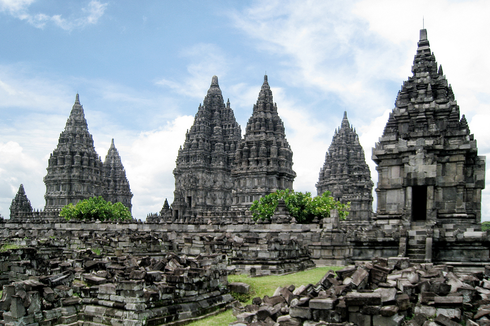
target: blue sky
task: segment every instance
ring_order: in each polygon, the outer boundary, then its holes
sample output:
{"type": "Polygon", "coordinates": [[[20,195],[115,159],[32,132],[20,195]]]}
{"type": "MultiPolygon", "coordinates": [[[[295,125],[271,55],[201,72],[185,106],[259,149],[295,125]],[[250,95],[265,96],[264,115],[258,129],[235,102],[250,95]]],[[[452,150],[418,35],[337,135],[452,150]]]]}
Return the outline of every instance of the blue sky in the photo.
{"type": "MultiPolygon", "coordinates": [[[[159,211],[166,197],[172,203],[174,184],[173,173],[177,151],[209,86],[213,75],[217,75],[224,98],[229,98],[237,120],[244,130],[266,72],[286,130],[287,138],[294,152],[295,190],[316,192],[315,184],[335,129],[340,125],[344,110],[360,136],[375,185],[377,177],[370,150],[381,135],[401,84],[409,77],[423,18],[432,50],[452,86],[462,114],[466,115],[470,128],[478,142],[480,155],[490,154],[490,133],[486,130],[490,115],[490,44],[486,38],[490,33],[490,1],[396,1],[386,0],[334,1],[151,1],[79,0],[75,1],[33,0],[0,0],[0,185],[0,214],[8,218],[10,204],[21,182],[34,208],[43,208],[47,159],[56,146],[78,91],[98,154],[104,159],[113,137],[121,155],[133,193],[133,216],[144,219],[147,213],[159,211]]],[[[490,220],[490,196],[485,189],[483,193],[483,220],[490,220]]]]}

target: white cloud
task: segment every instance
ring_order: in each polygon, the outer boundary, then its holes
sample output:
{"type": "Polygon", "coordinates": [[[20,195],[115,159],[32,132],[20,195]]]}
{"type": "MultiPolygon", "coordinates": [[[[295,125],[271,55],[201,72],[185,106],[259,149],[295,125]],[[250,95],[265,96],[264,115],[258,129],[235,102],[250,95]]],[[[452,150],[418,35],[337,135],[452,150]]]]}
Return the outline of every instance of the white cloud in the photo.
{"type": "Polygon", "coordinates": [[[173,175],[173,171],[179,147],[184,143],[186,131],[192,126],[194,118],[191,116],[181,116],[168,123],[162,128],[154,131],[142,132],[139,137],[123,150],[116,144],[120,152],[134,196],[133,199],[133,215],[138,218],[144,218],[149,212],[159,212],[166,197],[171,205],[173,200],[174,180],[173,175]]]}
{"type": "Polygon", "coordinates": [[[91,0],[86,7],[81,8],[82,16],[78,17],[73,16],[68,18],[63,18],[62,15],[47,15],[43,13],[29,13],[29,6],[36,0],[0,0],[0,12],[6,12],[14,17],[27,22],[37,28],[44,28],[46,24],[50,22],[59,27],[65,30],[70,31],[77,28],[82,28],[92,24],[96,24],[103,15],[106,9],[107,5],[96,0],[91,0]]]}
{"type": "Polygon", "coordinates": [[[229,60],[221,49],[217,45],[205,43],[200,43],[182,51],[181,56],[189,61],[187,68],[187,75],[179,80],[170,80],[166,78],[161,78],[154,83],[157,85],[167,87],[182,95],[194,98],[203,98],[207,91],[211,82],[212,76],[216,75],[220,78],[226,76],[229,66],[229,60]]]}
{"type": "MultiPolygon", "coordinates": [[[[29,199],[33,195],[37,195],[40,188],[42,193],[44,187],[42,181],[44,168],[41,164],[41,160],[26,153],[19,143],[13,141],[9,141],[4,143],[0,143],[0,156],[3,160],[0,160],[0,211],[4,217],[8,217],[10,204],[16,193],[20,184],[24,184],[29,199]]],[[[40,203],[30,201],[35,206],[40,203]]]]}
{"type": "Polygon", "coordinates": [[[7,11],[11,13],[12,13],[24,11],[36,0],[0,0],[0,11],[7,11]]]}

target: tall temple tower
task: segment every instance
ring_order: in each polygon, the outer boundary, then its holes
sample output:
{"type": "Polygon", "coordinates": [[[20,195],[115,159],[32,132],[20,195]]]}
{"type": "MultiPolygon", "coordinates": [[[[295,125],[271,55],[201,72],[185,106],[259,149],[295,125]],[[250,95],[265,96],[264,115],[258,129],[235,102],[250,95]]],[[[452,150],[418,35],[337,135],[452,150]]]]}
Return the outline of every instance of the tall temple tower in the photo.
{"type": "Polygon", "coordinates": [[[344,203],[351,202],[351,207],[347,219],[356,221],[361,220],[370,220],[372,215],[372,206],[373,198],[372,193],[373,183],[371,180],[370,170],[365,160],[364,151],[359,141],[359,138],[355,130],[349,123],[346,111],[344,114],[340,129],[336,130],[329,148],[326,154],[324,166],[320,170],[319,180],[316,186],[318,195],[322,195],[326,191],[330,191],[335,199],[344,203]]]}
{"type": "Polygon", "coordinates": [[[58,209],[69,203],[75,203],[81,200],[96,196],[102,195],[103,191],[103,179],[102,168],[103,164],[98,154],[96,153],[92,136],[89,132],[87,122],[84,115],[84,111],[77,93],[76,98],[64,130],[60,135],[58,145],[50,156],[47,171],[47,175],[43,178],[46,185],[46,192],[45,197],[46,203],[45,210],[58,209]]]}
{"type": "Polygon", "coordinates": [[[33,210],[31,203],[27,197],[24,188],[23,184],[21,184],[15,197],[12,201],[10,208],[10,218],[13,219],[17,217],[19,215],[31,213],[33,210]]]}
{"type": "Polygon", "coordinates": [[[130,210],[132,207],[131,200],[133,196],[131,192],[130,187],[123,164],[122,163],[119,153],[114,144],[114,139],[112,139],[110,148],[103,164],[103,178],[105,183],[104,188],[104,199],[113,203],[120,202],[130,210]]]}
{"type": "Polygon", "coordinates": [[[199,107],[193,124],[186,134],[184,145],[179,150],[174,171],[175,181],[174,201],[172,207],[175,217],[193,216],[208,211],[225,211],[230,209],[232,202],[232,193],[233,183],[231,177],[231,170],[237,145],[241,138],[241,129],[236,120],[229,101],[225,105],[219,85],[217,76],[213,76],[211,85],[203,102],[199,107]]]}
{"type": "Polygon", "coordinates": [[[277,111],[277,106],[273,101],[273,96],[266,75],[259,94],[257,102],[254,106],[252,115],[248,121],[244,138],[240,143],[236,152],[235,165],[231,173],[234,179],[233,208],[239,210],[248,208],[254,200],[275,191],[288,188],[292,189],[294,179],[297,175],[292,169],[292,151],[286,138],[284,125],[277,111]]]}
{"type": "Polygon", "coordinates": [[[438,69],[435,57],[431,52],[427,36],[427,32],[424,28],[420,33],[420,38],[412,69],[413,75],[404,82],[395,102],[395,107],[390,115],[382,136],[373,149],[372,158],[376,164],[379,177],[377,187],[377,219],[401,219],[405,225],[420,221],[430,225],[444,223],[463,227],[472,224],[478,228],[481,218],[481,193],[485,183],[485,158],[478,155],[476,140],[471,133],[464,115],[460,118],[460,112],[451,87],[443,73],[442,66],[438,69]]]}
{"type": "Polygon", "coordinates": [[[49,158],[47,170],[47,175],[43,178],[46,186],[45,201],[46,199],[45,210],[57,210],[70,203],[76,204],[78,201],[92,197],[101,196],[108,198],[122,191],[123,204],[130,208],[131,195],[125,174],[120,174],[121,168],[124,173],[123,165],[115,157],[112,149],[116,151],[118,157],[117,151],[111,145],[105,167],[95,150],[92,136],[89,132],[87,122],[84,115],[84,111],[77,93],[76,98],[64,130],[60,135],[58,145],[49,158]],[[117,167],[114,166],[114,174],[111,174],[113,157],[117,167]],[[106,181],[106,176],[113,179],[106,181]],[[123,175],[125,180],[119,178],[123,175]],[[127,183],[127,188],[123,185],[127,183]]]}

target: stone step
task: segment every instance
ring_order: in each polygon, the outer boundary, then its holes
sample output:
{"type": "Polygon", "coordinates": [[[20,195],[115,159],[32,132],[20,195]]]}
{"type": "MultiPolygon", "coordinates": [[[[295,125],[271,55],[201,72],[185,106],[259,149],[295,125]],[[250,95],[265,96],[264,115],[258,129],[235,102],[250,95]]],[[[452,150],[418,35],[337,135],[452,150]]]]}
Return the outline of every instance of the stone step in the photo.
{"type": "Polygon", "coordinates": [[[408,246],[412,246],[416,247],[423,246],[425,247],[426,241],[425,237],[424,239],[418,239],[420,240],[413,239],[409,239],[408,242],[408,246]]]}

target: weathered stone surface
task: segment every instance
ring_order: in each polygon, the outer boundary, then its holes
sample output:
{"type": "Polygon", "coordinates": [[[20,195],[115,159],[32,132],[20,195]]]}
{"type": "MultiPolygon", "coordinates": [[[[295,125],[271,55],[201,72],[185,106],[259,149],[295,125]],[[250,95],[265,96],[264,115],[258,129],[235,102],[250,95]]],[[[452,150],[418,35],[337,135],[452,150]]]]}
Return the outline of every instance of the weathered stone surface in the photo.
{"type": "Polygon", "coordinates": [[[233,292],[243,294],[248,294],[250,291],[250,285],[246,283],[240,282],[233,282],[228,284],[228,287],[232,293],[233,292]]]}
{"type": "Polygon", "coordinates": [[[370,220],[372,213],[372,191],[373,183],[371,180],[370,170],[365,160],[364,151],[359,141],[359,138],[355,130],[350,124],[347,118],[347,112],[344,112],[344,116],[340,128],[336,129],[331,143],[325,157],[325,162],[323,166],[320,170],[319,180],[316,186],[318,195],[322,195],[326,191],[330,191],[333,197],[342,202],[351,204],[351,208],[347,220],[370,220]]]}
{"type": "Polygon", "coordinates": [[[232,202],[233,181],[231,177],[231,170],[235,160],[235,153],[241,138],[241,129],[236,120],[229,101],[225,104],[218,82],[218,76],[213,76],[211,84],[202,104],[198,109],[193,124],[187,133],[184,144],[179,150],[174,171],[175,182],[174,199],[172,206],[174,214],[174,219],[181,218],[190,218],[198,214],[213,211],[225,211],[230,209],[232,202]]]}
{"type": "Polygon", "coordinates": [[[373,316],[373,325],[380,326],[397,326],[401,325],[404,319],[403,315],[394,314],[393,316],[387,317],[379,315],[377,315],[373,316]]]}
{"type": "Polygon", "coordinates": [[[311,299],[309,302],[309,308],[312,309],[325,309],[330,310],[334,309],[335,303],[339,300],[331,298],[320,299],[316,298],[318,299],[311,299]]]}
{"type": "Polygon", "coordinates": [[[132,196],[126,176],[118,153],[112,143],[104,165],[95,150],[92,136],[89,132],[87,122],[84,115],[84,110],[77,96],[64,130],[60,135],[58,145],[51,155],[48,161],[47,174],[44,178],[46,189],[45,197],[46,201],[45,210],[59,209],[70,203],[74,204],[81,200],[96,196],[101,196],[114,202],[120,201],[130,209],[132,196]]]}
{"type": "Polygon", "coordinates": [[[277,107],[273,100],[273,96],[266,75],[259,94],[257,102],[254,106],[252,115],[248,121],[244,138],[239,142],[235,155],[235,162],[232,169],[232,175],[234,183],[233,202],[233,208],[237,210],[247,209],[253,201],[278,189],[293,189],[292,185],[296,174],[292,168],[292,151],[286,138],[284,125],[278,114],[277,107]],[[255,184],[257,180],[261,184],[255,184]]]}
{"type": "Polygon", "coordinates": [[[373,305],[377,305],[381,304],[381,297],[380,293],[369,293],[349,292],[345,297],[345,301],[348,307],[349,306],[354,306],[373,305]]]}

